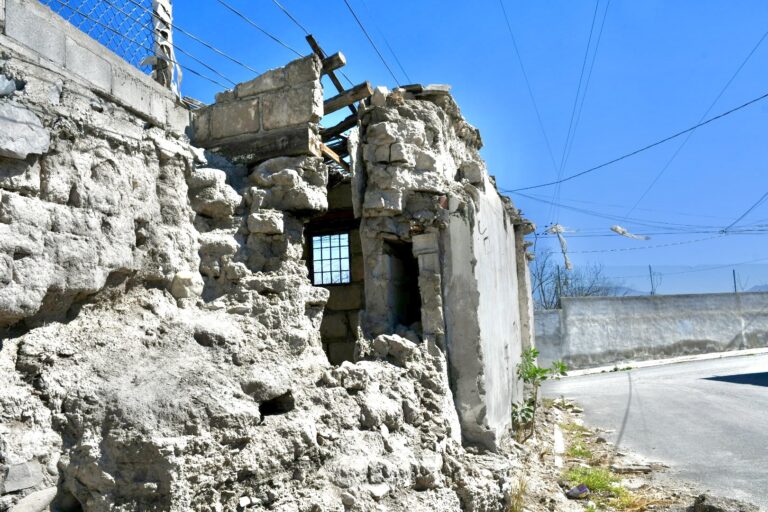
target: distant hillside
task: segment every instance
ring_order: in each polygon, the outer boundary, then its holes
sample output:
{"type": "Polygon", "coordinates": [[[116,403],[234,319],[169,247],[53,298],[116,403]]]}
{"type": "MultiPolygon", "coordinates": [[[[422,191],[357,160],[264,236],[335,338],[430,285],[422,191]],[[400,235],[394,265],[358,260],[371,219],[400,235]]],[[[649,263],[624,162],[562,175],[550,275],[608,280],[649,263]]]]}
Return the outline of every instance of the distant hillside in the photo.
{"type": "Polygon", "coordinates": [[[745,291],[752,292],[768,292],[768,284],[764,284],[760,285],[757,285],[752,287],[745,291]]]}

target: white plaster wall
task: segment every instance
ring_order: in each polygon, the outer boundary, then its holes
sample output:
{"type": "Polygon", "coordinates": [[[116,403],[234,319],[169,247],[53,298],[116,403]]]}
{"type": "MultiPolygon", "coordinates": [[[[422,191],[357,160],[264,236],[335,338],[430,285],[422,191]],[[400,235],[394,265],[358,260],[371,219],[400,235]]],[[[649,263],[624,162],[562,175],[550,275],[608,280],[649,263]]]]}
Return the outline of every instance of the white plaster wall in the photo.
{"type": "Polygon", "coordinates": [[[473,216],[451,216],[446,251],[446,319],[448,350],[452,365],[452,376],[465,439],[496,445],[509,429],[512,403],[522,399],[522,387],[515,374],[522,346],[514,229],[498,194],[488,180],[483,191],[478,189],[473,216]]]}
{"type": "MultiPolygon", "coordinates": [[[[537,331],[536,340],[542,352],[542,362],[561,358],[573,368],[582,368],[624,361],[661,358],[692,354],[752,348],[768,346],[768,293],[729,293],[638,297],[583,298],[563,298],[561,342],[558,347],[548,334],[552,331],[546,327],[541,338],[537,331]]],[[[537,328],[548,324],[537,311],[537,328]]]]}
{"type": "Polygon", "coordinates": [[[474,256],[476,260],[475,271],[479,292],[478,315],[482,347],[485,358],[485,382],[488,425],[495,429],[500,429],[509,425],[512,402],[523,397],[518,389],[515,369],[520,360],[521,345],[520,322],[514,229],[498,194],[488,180],[484,192],[480,193],[473,239],[474,256]]]}

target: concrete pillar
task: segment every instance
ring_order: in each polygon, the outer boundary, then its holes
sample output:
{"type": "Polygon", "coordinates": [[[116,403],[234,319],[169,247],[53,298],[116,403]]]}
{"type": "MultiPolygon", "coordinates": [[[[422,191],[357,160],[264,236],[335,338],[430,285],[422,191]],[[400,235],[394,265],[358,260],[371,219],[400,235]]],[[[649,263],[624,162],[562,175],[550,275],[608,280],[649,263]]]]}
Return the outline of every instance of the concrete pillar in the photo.
{"type": "Polygon", "coordinates": [[[0,33],[5,33],[5,26],[6,12],[5,0],[0,0],[0,33]]]}
{"type": "Polygon", "coordinates": [[[515,249],[517,273],[518,295],[520,314],[520,321],[521,341],[522,349],[526,350],[534,346],[534,317],[531,282],[527,256],[527,244],[524,239],[524,234],[523,225],[517,224],[514,226],[515,236],[515,249]]]}

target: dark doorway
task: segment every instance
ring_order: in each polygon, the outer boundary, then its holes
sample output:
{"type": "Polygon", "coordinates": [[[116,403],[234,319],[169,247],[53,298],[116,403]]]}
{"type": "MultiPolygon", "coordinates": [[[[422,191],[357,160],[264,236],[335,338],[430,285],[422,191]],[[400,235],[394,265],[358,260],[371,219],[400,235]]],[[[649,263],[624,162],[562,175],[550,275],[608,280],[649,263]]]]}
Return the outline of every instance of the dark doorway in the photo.
{"type": "Polygon", "coordinates": [[[411,243],[387,241],[384,245],[384,253],[390,257],[390,280],[388,293],[391,310],[391,318],[394,323],[409,327],[421,321],[421,298],[418,284],[419,268],[417,259],[413,254],[411,243]]]}

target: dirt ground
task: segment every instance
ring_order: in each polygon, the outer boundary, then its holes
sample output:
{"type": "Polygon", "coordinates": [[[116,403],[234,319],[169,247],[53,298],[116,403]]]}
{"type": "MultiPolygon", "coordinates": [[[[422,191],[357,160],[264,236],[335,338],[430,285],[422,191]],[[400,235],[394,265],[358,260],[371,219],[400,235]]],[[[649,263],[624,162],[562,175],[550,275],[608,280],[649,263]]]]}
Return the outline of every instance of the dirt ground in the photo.
{"type": "Polygon", "coordinates": [[[742,502],[704,495],[691,484],[658,478],[668,468],[662,464],[644,460],[634,454],[618,450],[606,440],[606,432],[588,428],[584,425],[581,407],[566,399],[544,400],[539,411],[534,434],[526,440],[518,439],[512,447],[523,455],[523,471],[511,495],[509,512],[538,511],[579,511],[583,510],[639,512],[647,511],[676,512],[759,512],[758,508],[742,502]],[[581,485],[586,486],[584,490],[568,492],[581,485]],[[554,481],[557,485],[546,485],[554,481]]]}

